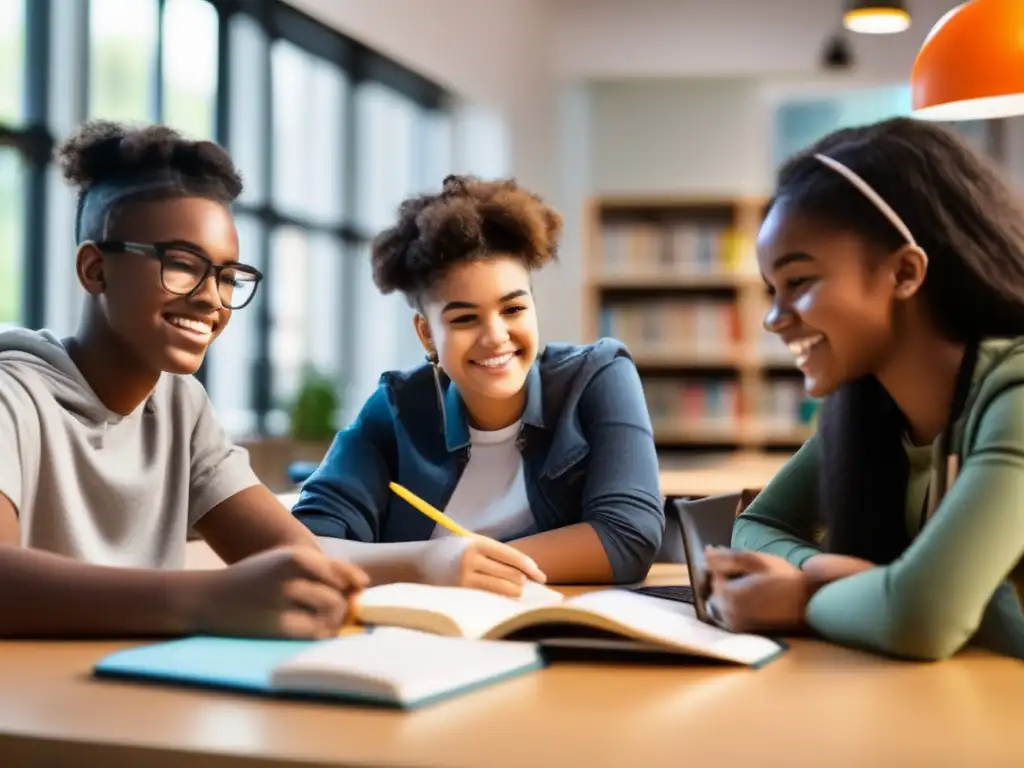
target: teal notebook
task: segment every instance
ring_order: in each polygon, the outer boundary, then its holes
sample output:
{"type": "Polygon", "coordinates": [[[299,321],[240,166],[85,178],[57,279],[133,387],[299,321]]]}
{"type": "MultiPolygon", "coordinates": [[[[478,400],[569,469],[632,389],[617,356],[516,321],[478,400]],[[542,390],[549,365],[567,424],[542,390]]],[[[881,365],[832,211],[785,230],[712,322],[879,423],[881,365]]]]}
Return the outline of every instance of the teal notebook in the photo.
{"type": "Polygon", "coordinates": [[[377,628],[372,632],[319,641],[258,640],[215,637],[193,637],[118,651],[104,658],[94,668],[94,676],[228,689],[270,696],[332,699],[407,709],[415,708],[543,667],[543,658],[537,644],[448,638],[401,628],[377,628]]]}

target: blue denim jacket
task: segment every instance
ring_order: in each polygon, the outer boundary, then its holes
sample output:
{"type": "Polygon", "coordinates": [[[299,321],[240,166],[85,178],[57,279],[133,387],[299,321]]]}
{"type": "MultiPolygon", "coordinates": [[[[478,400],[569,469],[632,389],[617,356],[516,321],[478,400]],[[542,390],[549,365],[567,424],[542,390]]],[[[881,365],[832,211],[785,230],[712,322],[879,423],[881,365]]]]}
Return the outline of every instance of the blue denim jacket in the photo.
{"type": "MultiPolygon", "coordinates": [[[[616,582],[631,582],[644,578],[660,546],[664,527],[657,460],[651,424],[637,370],[626,348],[616,340],[602,339],[591,345],[548,344],[528,373],[526,402],[519,443],[529,504],[537,525],[514,538],[586,521],[594,527],[608,555],[616,582]]],[[[316,535],[368,542],[404,542],[430,539],[436,524],[388,490],[390,480],[403,485],[439,509],[445,510],[468,460],[470,440],[465,407],[455,386],[442,377],[444,413],[441,409],[431,366],[424,364],[408,371],[386,373],[354,422],[337,434],[326,458],[304,485],[293,514],[316,535]]]]}

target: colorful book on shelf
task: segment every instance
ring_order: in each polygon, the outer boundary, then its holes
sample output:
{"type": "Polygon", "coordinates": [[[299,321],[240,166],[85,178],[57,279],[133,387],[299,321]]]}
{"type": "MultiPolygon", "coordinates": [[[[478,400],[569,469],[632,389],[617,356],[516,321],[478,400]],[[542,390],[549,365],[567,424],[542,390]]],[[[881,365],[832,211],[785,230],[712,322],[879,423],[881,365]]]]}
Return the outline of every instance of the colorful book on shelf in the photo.
{"type": "Polygon", "coordinates": [[[103,658],[93,670],[96,677],[208,687],[276,697],[314,698],[408,709],[416,708],[541,668],[545,664],[539,646],[530,642],[504,643],[443,636],[401,628],[383,628],[323,641],[264,640],[217,637],[191,637],[118,651],[103,658]]]}
{"type": "Polygon", "coordinates": [[[398,583],[369,588],[361,595],[357,614],[362,623],[379,626],[398,626],[449,637],[488,640],[532,640],[544,647],[614,650],[668,654],[757,667],[769,662],[785,650],[785,646],[766,637],[732,633],[698,620],[691,605],[666,601],[622,589],[605,589],[566,599],[553,591],[538,599],[516,600],[479,590],[406,583],[398,583]]]}

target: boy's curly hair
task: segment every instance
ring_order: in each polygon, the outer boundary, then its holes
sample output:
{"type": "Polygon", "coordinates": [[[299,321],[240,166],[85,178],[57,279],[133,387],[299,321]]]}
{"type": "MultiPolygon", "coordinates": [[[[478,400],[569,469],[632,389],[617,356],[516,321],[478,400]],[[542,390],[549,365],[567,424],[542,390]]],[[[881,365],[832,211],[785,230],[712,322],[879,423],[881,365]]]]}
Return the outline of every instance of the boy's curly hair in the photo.
{"type": "Polygon", "coordinates": [[[485,181],[471,176],[448,175],[440,193],[417,196],[403,201],[398,212],[398,221],[375,238],[372,244],[373,279],[384,294],[399,291],[414,301],[455,265],[474,260],[509,254],[520,256],[528,270],[538,269],[556,258],[563,224],[560,215],[538,196],[518,186],[514,180],[485,181]]]}
{"type": "MultiPolygon", "coordinates": [[[[177,196],[193,196],[202,197],[229,205],[240,195],[243,187],[242,179],[229,154],[224,148],[210,141],[188,139],[172,128],[159,124],[138,126],[103,120],[91,120],[82,124],[56,148],[55,156],[65,181],[78,190],[78,230],[81,225],[82,207],[87,193],[96,185],[105,183],[130,184],[134,179],[161,172],[174,172],[179,175],[179,183],[148,194],[134,195],[133,199],[158,199],[177,196]]],[[[86,222],[86,229],[96,222],[86,222]]],[[[90,237],[96,233],[85,232],[90,237]]]]}
{"type": "Polygon", "coordinates": [[[138,173],[171,167],[209,189],[211,194],[227,202],[233,201],[242,191],[242,180],[229,155],[223,148],[213,142],[190,140],[165,125],[144,125],[139,127],[103,120],[92,120],[81,125],[58,147],[55,153],[64,178],[80,190],[86,190],[97,182],[130,177],[138,173]]]}

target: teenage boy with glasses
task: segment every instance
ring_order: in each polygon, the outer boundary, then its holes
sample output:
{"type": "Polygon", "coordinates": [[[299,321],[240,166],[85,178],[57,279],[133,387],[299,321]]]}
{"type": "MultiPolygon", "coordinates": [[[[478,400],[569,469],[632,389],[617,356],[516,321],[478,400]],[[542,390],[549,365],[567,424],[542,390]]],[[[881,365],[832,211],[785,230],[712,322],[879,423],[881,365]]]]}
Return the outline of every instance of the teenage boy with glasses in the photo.
{"type": "Polygon", "coordinates": [[[228,153],[213,143],[188,141],[163,125],[132,129],[108,122],[86,123],[59,148],[59,159],[66,179],[78,188],[76,272],[87,295],[81,323],[75,335],[61,340],[49,332],[20,329],[0,333],[0,584],[0,637],[25,636],[224,634],[296,637],[331,637],[343,623],[351,593],[367,583],[359,568],[325,557],[314,538],[255,477],[245,452],[231,443],[217,423],[205,390],[194,377],[210,344],[225,328],[233,311],[249,304],[263,276],[240,261],[238,238],[230,207],[243,188],[228,153]],[[222,570],[182,572],[188,530],[196,530],[230,566],[222,570]]]}

